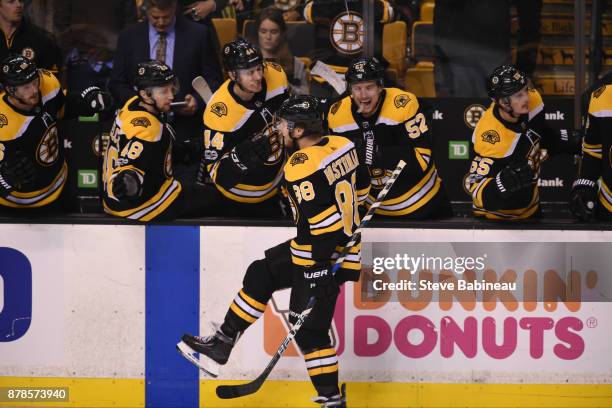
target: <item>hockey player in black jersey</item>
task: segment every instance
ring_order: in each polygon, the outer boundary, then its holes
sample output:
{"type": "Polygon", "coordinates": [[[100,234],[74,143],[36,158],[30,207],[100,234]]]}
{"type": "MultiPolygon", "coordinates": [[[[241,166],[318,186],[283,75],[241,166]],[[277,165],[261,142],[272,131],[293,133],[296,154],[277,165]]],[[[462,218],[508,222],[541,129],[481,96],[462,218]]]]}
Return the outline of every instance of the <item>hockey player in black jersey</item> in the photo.
{"type": "Polygon", "coordinates": [[[278,187],[282,180],[282,170],[286,159],[281,140],[272,128],[273,114],[288,95],[287,77],[279,64],[264,61],[261,52],[245,40],[238,40],[225,45],[222,50],[224,64],[230,78],[213,95],[204,112],[204,151],[197,181],[213,186],[209,200],[218,202],[217,211],[225,215],[279,217],[281,213],[278,195],[278,187]]]}
{"type": "Polygon", "coordinates": [[[280,122],[279,129],[288,148],[296,150],[285,165],[285,181],[296,220],[297,234],[295,238],[266,251],[265,258],[254,262],[247,269],[241,289],[229,307],[223,323],[212,336],[202,337],[185,334],[178,348],[187,358],[213,375],[218,374],[218,366],[226,363],[235,344],[241,334],[264,313],[267,304],[274,291],[291,287],[290,313],[292,324],[305,307],[311,295],[319,297],[315,307],[295,338],[305,358],[307,369],[318,396],[315,400],[323,407],[345,407],[345,396],[338,386],[338,360],[330,340],[329,333],[339,286],[346,281],[358,280],[360,272],[360,246],[353,247],[335,275],[331,276],[331,266],[359,223],[358,207],[360,198],[366,198],[369,187],[368,169],[358,163],[357,151],[351,141],[341,136],[322,136],[322,114],[318,100],[310,96],[296,96],[283,103],[277,114],[280,122]],[[197,361],[193,352],[201,353],[197,361]]]}
{"type": "Polygon", "coordinates": [[[582,221],[589,221],[595,217],[608,221],[612,220],[612,139],[611,135],[612,129],[612,84],[609,76],[600,86],[592,92],[588,106],[588,114],[585,126],[585,134],[582,146],[582,158],[578,176],[572,185],[570,207],[573,214],[582,221]]]}
{"type": "Polygon", "coordinates": [[[63,140],[58,133],[57,124],[58,119],[80,115],[90,115],[110,109],[112,104],[110,96],[96,87],[89,87],[79,95],[64,95],[58,80],[51,72],[37,68],[35,63],[23,56],[9,56],[0,63],[0,80],[5,90],[0,96],[0,208],[3,212],[22,213],[41,208],[46,211],[62,209],[64,203],[59,200],[68,176],[68,167],[64,157],[64,147],[63,140]]]}
{"type": "Polygon", "coordinates": [[[407,166],[375,213],[389,218],[420,219],[435,217],[450,216],[451,212],[432,155],[431,133],[426,118],[415,95],[398,88],[386,88],[383,83],[384,69],[376,58],[358,58],[351,63],[346,74],[350,95],[332,105],[327,116],[328,126],[332,132],[349,138],[358,146],[362,162],[369,166],[372,183],[372,189],[365,205],[371,205],[389,177],[400,159],[406,160],[407,166]]]}
{"type": "Polygon", "coordinates": [[[164,220],[172,219],[182,215],[192,215],[205,206],[204,199],[193,183],[182,183],[174,177],[172,162],[172,146],[175,139],[174,129],[166,122],[166,115],[171,109],[171,104],[179,88],[178,78],[169,66],[159,61],[148,61],[137,65],[135,75],[135,87],[138,91],[138,95],[132,98],[119,110],[111,131],[109,145],[105,153],[103,175],[104,194],[103,199],[104,209],[108,214],[139,221],[164,220]]]}
{"type": "Polygon", "coordinates": [[[578,153],[580,138],[579,132],[564,130],[559,131],[549,128],[545,120],[543,100],[537,90],[529,87],[527,77],[512,65],[504,65],[495,69],[487,81],[487,91],[493,102],[484,114],[473,133],[472,139],[474,154],[470,169],[464,180],[465,189],[472,198],[474,215],[494,220],[518,220],[538,216],[540,212],[538,183],[541,163],[548,155],[562,152],[578,153]]]}

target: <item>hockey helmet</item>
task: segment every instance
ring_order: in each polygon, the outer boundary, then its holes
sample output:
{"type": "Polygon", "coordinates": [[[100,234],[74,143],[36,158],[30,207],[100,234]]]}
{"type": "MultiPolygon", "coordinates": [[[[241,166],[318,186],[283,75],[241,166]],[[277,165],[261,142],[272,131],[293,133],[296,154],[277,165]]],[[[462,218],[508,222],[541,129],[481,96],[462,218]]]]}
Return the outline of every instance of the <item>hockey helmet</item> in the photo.
{"type": "Polygon", "coordinates": [[[244,39],[238,39],[224,45],[222,52],[222,57],[224,65],[227,71],[232,71],[240,69],[248,69],[263,64],[263,57],[260,50],[244,39]]]}
{"type": "Polygon", "coordinates": [[[348,85],[351,85],[355,83],[373,80],[378,82],[382,87],[384,78],[384,68],[380,62],[374,57],[363,57],[352,60],[345,75],[348,85]]]}
{"type": "Polygon", "coordinates": [[[135,90],[146,90],[147,88],[163,86],[169,84],[173,84],[175,87],[174,93],[176,94],[179,88],[179,84],[177,76],[169,66],[162,62],[153,60],[137,64],[134,80],[135,90]]]}
{"type": "Polygon", "coordinates": [[[508,97],[519,91],[528,84],[527,77],[513,65],[503,65],[494,69],[494,70],[487,80],[486,86],[489,97],[494,99],[508,97]]]}
{"type": "Polygon", "coordinates": [[[322,132],[322,104],[316,97],[308,95],[295,95],[284,101],[276,113],[276,118],[281,118],[287,121],[291,130],[297,127],[301,127],[305,129],[305,134],[318,133],[322,132]]]}
{"type": "Polygon", "coordinates": [[[0,82],[5,86],[17,86],[26,84],[32,82],[38,75],[38,70],[35,62],[23,56],[17,55],[13,55],[6,58],[2,61],[2,67],[0,70],[0,82]]]}

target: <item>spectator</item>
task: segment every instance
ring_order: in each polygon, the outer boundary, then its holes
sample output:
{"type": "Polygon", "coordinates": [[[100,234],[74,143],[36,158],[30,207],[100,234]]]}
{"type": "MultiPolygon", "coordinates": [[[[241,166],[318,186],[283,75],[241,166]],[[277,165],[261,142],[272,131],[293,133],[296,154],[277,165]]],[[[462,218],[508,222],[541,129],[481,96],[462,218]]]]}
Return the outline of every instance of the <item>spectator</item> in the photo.
{"type": "Polygon", "coordinates": [[[0,0],[0,26],[4,35],[4,40],[0,46],[0,61],[12,54],[18,54],[26,57],[34,61],[38,67],[57,72],[62,65],[62,60],[60,51],[54,38],[50,33],[35,25],[26,18],[24,18],[24,4],[23,0],[0,0]]]}
{"type": "Polygon", "coordinates": [[[177,0],[146,0],[148,22],[140,23],[127,28],[119,35],[109,87],[118,105],[122,106],[127,100],[136,95],[133,85],[135,67],[139,63],[154,59],[165,63],[173,69],[179,79],[181,88],[176,97],[177,101],[185,101],[187,105],[175,110],[173,126],[177,134],[177,143],[174,150],[174,159],[182,164],[174,169],[180,173],[186,172],[195,174],[202,147],[197,145],[201,140],[201,117],[204,107],[204,101],[192,88],[191,83],[194,78],[201,75],[207,80],[213,91],[218,87],[220,75],[213,51],[210,47],[210,30],[205,26],[196,24],[177,14],[177,0]]]}
{"type": "Polygon", "coordinates": [[[282,10],[270,7],[261,11],[256,21],[257,43],[262,53],[265,60],[275,62],[283,67],[286,74],[293,93],[300,94],[309,94],[309,89],[305,64],[297,58],[293,56],[289,48],[287,37],[287,29],[282,10]]]}

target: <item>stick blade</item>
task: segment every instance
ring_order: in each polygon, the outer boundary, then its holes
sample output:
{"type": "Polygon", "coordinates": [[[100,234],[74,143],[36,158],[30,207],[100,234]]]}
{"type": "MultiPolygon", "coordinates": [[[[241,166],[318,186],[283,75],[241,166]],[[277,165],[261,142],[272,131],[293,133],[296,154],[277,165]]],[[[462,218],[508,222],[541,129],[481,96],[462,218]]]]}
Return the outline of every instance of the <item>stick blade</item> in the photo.
{"type": "Polygon", "coordinates": [[[216,388],[216,392],[217,396],[221,399],[232,399],[241,397],[249,395],[257,392],[263,383],[263,381],[259,381],[259,378],[254,381],[247,383],[235,385],[221,385],[216,388]]]}

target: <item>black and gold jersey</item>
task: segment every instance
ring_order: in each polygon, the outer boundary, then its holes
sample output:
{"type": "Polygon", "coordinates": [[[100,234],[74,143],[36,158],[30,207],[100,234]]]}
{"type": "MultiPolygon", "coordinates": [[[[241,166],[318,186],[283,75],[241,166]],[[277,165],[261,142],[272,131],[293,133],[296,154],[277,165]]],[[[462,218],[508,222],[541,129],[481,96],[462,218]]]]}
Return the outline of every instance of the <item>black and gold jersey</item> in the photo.
{"type": "Polygon", "coordinates": [[[330,130],[335,134],[343,135],[354,141],[372,138],[379,149],[370,167],[372,187],[366,205],[371,205],[401,159],[405,161],[407,165],[375,213],[381,215],[399,217],[409,217],[418,216],[428,206],[439,205],[432,200],[437,194],[441,194],[441,181],[432,157],[431,137],[427,120],[415,95],[397,88],[385,88],[381,95],[382,101],[377,111],[368,119],[357,113],[357,107],[350,97],[346,97],[331,106],[327,119],[330,130]]]}
{"type": "Polygon", "coordinates": [[[250,204],[263,202],[276,196],[278,187],[282,180],[282,170],[286,157],[277,136],[272,136],[273,153],[264,165],[247,172],[231,153],[231,149],[261,133],[272,134],[273,118],[274,113],[288,96],[288,88],[287,77],[279,64],[267,62],[264,65],[263,88],[250,102],[244,102],[233,93],[233,81],[228,80],[214,93],[204,112],[204,132],[203,136],[204,156],[209,175],[217,189],[227,198],[233,201],[250,204]]]}
{"type": "Polygon", "coordinates": [[[66,99],[57,79],[53,74],[45,70],[40,70],[40,85],[41,105],[28,113],[13,106],[4,92],[0,94],[0,161],[18,152],[25,154],[34,164],[36,168],[34,180],[30,183],[22,186],[20,190],[14,190],[5,198],[0,198],[0,205],[15,208],[38,208],[54,202],[60,195],[65,185],[68,173],[64,155],[63,144],[59,136],[56,122],[63,114],[66,99]]]}
{"type": "Polygon", "coordinates": [[[579,177],[589,179],[599,184],[599,193],[600,211],[604,218],[612,217],[612,84],[606,84],[595,90],[591,95],[589,103],[585,134],[582,146],[582,160],[579,172],[579,177]]]}
{"type": "MultiPolygon", "coordinates": [[[[364,48],[365,35],[364,31],[365,23],[363,17],[361,1],[331,0],[312,0],[306,3],[304,10],[304,18],[307,23],[316,25],[316,47],[312,56],[313,61],[319,60],[331,66],[336,72],[345,73],[351,60],[362,55],[364,48]]],[[[383,24],[393,21],[394,11],[389,1],[381,0],[375,0],[374,8],[375,18],[375,55],[382,58],[382,44],[383,24]]]]}
{"type": "Polygon", "coordinates": [[[172,166],[172,145],[174,138],[174,132],[170,125],[161,121],[159,117],[152,114],[139,105],[141,99],[136,96],[127,101],[116,117],[111,131],[109,145],[105,153],[103,173],[104,194],[103,199],[104,208],[107,213],[115,216],[142,221],[151,221],[163,213],[177,198],[181,192],[183,186],[173,177],[172,166]],[[136,199],[129,200],[125,199],[120,200],[113,196],[112,189],[113,180],[122,172],[130,170],[136,173],[142,183],[142,194],[136,199]]]}
{"type": "Polygon", "coordinates": [[[537,183],[539,176],[541,163],[547,156],[547,152],[541,149],[550,146],[554,152],[554,137],[546,127],[544,115],[544,103],[538,91],[534,89],[529,89],[529,113],[521,116],[516,124],[504,120],[500,115],[498,108],[494,102],[483,115],[473,133],[472,140],[474,155],[469,172],[464,179],[465,191],[472,196],[474,215],[492,219],[526,219],[537,213],[539,206],[539,191],[537,183]],[[510,198],[502,198],[494,180],[496,176],[506,165],[525,160],[535,172],[533,188],[523,190],[510,198]]]}
{"type": "MultiPolygon", "coordinates": [[[[293,264],[300,266],[311,266],[318,262],[327,262],[336,259],[360,222],[358,207],[360,203],[367,196],[370,184],[367,168],[359,165],[358,155],[354,145],[350,140],[339,136],[325,136],[319,143],[293,153],[285,166],[285,183],[297,227],[297,236],[290,243],[293,264]]],[[[357,280],[361,268],[360,257],[360,245],[351,249],[348,256],[341,266],[339,280],[357,280]]]]}

